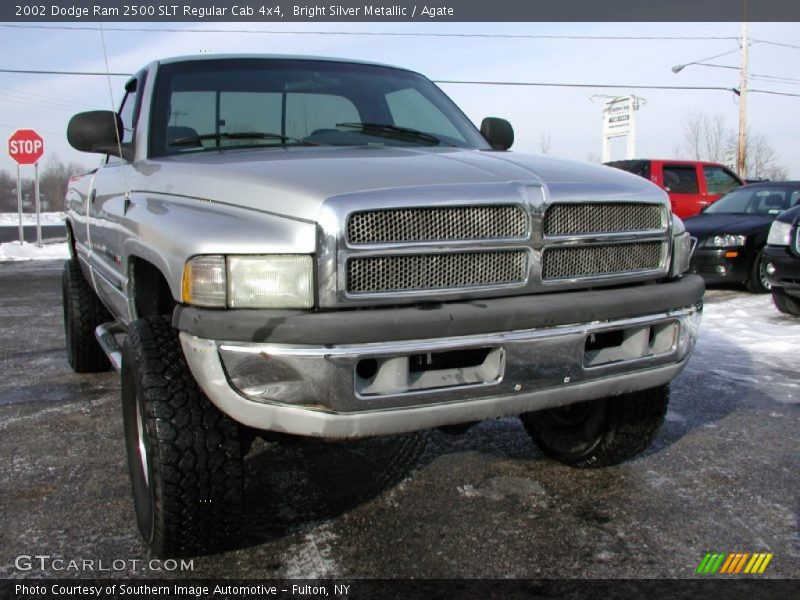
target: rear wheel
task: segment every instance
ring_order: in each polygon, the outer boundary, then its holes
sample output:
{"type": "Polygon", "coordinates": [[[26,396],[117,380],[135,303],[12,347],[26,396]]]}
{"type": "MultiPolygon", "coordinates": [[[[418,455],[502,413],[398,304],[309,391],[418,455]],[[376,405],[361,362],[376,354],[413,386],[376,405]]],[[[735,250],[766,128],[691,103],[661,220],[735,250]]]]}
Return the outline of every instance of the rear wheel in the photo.
{"type": "Polygon", "coordinates": [[[122,402],[128,461],[138,527],[144,539],[154,554],[161,557],[200,554],[220,547],[237,533],[244,483],[242,455],[238,424],[222,413],[210,402],[196,384],[185,361],[176,330],[172,329],[169,317],[157,316],[134,321],[130,326],[122,350],[122,402]]]}
{"type": "Polygon", "coordinates": [[[95,327],[113,320],[113,318],[84,278],[79,264],[76,259],[69,259],[65,263],[62,275],[62,292],[63,316],[68,363],[75,372],[81,373],[106,371],[111,368],[111,364],[94,336],[95,327]]]}
{"type": "Polygon", "coordinates": [[[608,466],[620,463],[637,455],[650,446],[663,422],[669,399],[669,385],[655,388],[571,405],[565,407],[524,414],[520,417],[529,435],[547,456],[571,466],[583,468],[608,466]]]}
{"type": "Polygon", "coordinates": [[[784,313],[796,316],[800,316],[800,301],[790,296],[781,288],[774,287],[771,289],[773,301],[778,310],[784,313]]]}
{"type": "Polygon", "coordinates": [[[753,293],[769,293],[771,287],[766,269],[769,261],[765,257],[762,249],[758,253],[753,261],[750,271],[748,279],[745,283],[746,289],[753,293]]]}

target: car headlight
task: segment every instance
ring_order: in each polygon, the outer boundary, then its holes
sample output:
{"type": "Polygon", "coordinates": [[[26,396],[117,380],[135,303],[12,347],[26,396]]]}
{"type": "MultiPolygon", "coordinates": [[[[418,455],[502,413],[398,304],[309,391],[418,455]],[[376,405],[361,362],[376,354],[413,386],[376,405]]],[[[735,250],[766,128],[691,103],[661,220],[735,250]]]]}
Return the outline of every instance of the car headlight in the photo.
{"type": "Polygon", "coordinates": [[[306,255],[243,255],[239,256],[201,256],[192,258],[186,263],[183,274],[182,294],[184,303],[207,307],[253,308],[311,308],[313,304],[313,257],[306,255]]]}
{"type": "Polygon", "coordinates": [[[791,223],[777,221],[773,221],[768,235],[767,244],[779,246],[788,246],[791,242],[791,231],[792,227],[791,223]]]}
{"type": "Polygon", "coordinates": [[[742,235],[737,235],[726,234],[722,235],[717,235],[706,239],[703,246],[718,248],[743,247],[746,241],[746,236],[742,235]]]}

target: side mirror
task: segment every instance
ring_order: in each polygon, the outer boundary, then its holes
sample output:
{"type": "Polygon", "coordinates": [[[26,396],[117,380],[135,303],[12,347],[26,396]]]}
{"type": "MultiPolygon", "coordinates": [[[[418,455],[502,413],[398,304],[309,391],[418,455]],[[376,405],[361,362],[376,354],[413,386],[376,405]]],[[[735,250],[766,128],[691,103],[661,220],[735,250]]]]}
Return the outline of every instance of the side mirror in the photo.
{"type": "Polygon", "coordinates": [[[72,117],[67,127],[67,139],[72,147],[80,151],[107,154],[118,156],[127,160],[131,160],[133,156],[132,148],[118,143],[122,139],[123,131],[122,120],[115,111],[98,110],[80,113],[72,117]]]}
{"type": "Polygon", "coordinates": [[[483,119],[480,130],[481,133],[495,150],[507,150],[513,145],[514,139],[514,133],[513,128],[507,120],[494,117],[488,117],[483,119]]]}

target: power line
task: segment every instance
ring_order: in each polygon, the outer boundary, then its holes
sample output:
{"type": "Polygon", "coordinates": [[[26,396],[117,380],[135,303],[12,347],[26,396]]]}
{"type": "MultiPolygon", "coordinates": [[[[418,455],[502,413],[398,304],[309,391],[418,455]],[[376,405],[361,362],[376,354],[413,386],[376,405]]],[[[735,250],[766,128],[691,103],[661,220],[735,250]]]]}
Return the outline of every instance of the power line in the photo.
{"type": "Polygon", "coordinates": [[[10,88],[0,87],[0,94],[4,94],[8,95],[12,94],[26,98],[29,97],[32,99],[37,100],[64,105],[70,105],[83,107],[87,103],[61,97],[55,99],[50,95],[41,94],[28,90],[24,91],[12,89],[10,88]]]}
{"type": "MultiPolygon", "coordinates": [[[[438,84],[488,85],[503,86],[542,87],[566,87],[577,88],[638,89],[706,91],[726,91],[738,94],[738,88],[716,86],[680,86],[646,85],[603,84],[591,83],[582,84],[578,83],[532,82],[475,81],[439,80],[432,80],[438,84]]],[[[748,93],[760,93],[800,97],[800,94],[763,90],[747,89],[748,93]]]]}
{"type": "Polygon", "coordinates": [[[77,71],[44,70],[33,70],[11,69],[4,69],[0,68],[0,72],[4,73],[27,74],[42,75],[40,74],[57,75],[71,75],[94,76],[113,76],[130,77],[133,75],[129,73],[113,73],[99,72],[77,71]]]}
{"type": "MultiPolygon", "coordinates": [[[[126,27],[105,27],[106,31],[145,33],[191,33],[196,34],[219,33],[228,33],[266,35],[310,35],[333,36],[398,37],[476,38],[497,39],[544,39],[563,40],[656,41],[740,41],[739,36],[684,36],[654,35],[648,36],[541,34],[497,34],[463,33],[411,32],[328,31],[269,30],[253,29],[193,29],[126,27]]],[[[18,29],[33,29],[71,31],[99,31],[100,27],[84,26],[52,26],[21,24],[0,24],[0,27],[18,29]]],[[[800,45],[775,41],[751,38],[751,43],[759,43],[800,50],[800,45]]]]}
{"type": "Polygon", "coordinates": [[[751,42],[756,43],[760,43],[782,47],[800,50],[800,45],[790,44],[789,43],[777,42],[766,40],[755,39],[751,38],[751,42]]]}
{"type": "MultiPolygon", "coordinates": [[[[462,33],[411,32],[328,31],[269,30],[253,29],[207,29],[151,28],[123,27],[104,27],[105,31],[152,33],[166,32],[173,33],[225,33],[283,35],[328,35],[333,36],[418,37],[467,38],[522,39],[605,40],[636,41],[641,40],[689,41],[696,40],[739,40],[737,36],[627,36],[593,35],[537,34],[496,34],[462,33]]],[[[20,29],[47,29],[67,31],[99,31],[100,27],[84,26],[54,26],[10,24],[0,24],[0,27],[20,29]]]]}
{"type": "MultiPolygon", "coordinates": [[[[736,88],[717,86],[677,86],[655,85],[629,84],[566,83],[560,82],[515,82],[491,81],[432,80],[436,83],[443,84],[474,85],[516,86],[531,87],[557,87],[607,89],[643,89],[666,90],[719,91],[730,91],[738,93],[736,88]]],[[[131,77],[131,73],[116,73],[77,71],[38,70],[26,70],[0,69],[0,72],[23,74],[44,74],[90,76],[112,76],[131,77]]],[[[752,92],[791,96],[800,96],[795,94],[762,90],[748,90],[752,92]]]]}
{"type": "Polygon", "coordinates": [[[503,86],[553,87],[596,88],[616,88],[639,89],[685,90],[706,91],[734,91],[734,88],[717,86],[676,86],[654,85],[632,85],[616,84],[578,83],[546,82],[516,82],[494,81],[470,81],[448,80],[432,80],[438,84],[490,85],[503,86]]]}

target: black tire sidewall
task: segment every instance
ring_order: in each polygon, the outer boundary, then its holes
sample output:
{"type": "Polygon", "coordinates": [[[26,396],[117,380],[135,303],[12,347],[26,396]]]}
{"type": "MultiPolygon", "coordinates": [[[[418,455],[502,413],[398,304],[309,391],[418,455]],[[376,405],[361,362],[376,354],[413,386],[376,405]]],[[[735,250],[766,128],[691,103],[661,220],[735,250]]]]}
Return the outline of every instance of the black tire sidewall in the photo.
{"type": "Polygon", "coordinates": [[[564,409],[551,409],[523,415],[523,422],[529,434],[537,445],[550,457],[568,464],[576,464],[591,459],[596,448],[602,443],[609,426],[611,408],[609,399],[604,398],[583,403],[589,409],[584,419],[574,424],[564,424],[557,416],[557,411],[564,409]]]}
{"type": "Polygon", "coordinates": [[[754,258],[750,270],[749,277],[745,285],[748,291],[755,293],[770,293],[770,287],[765,286],[762,280],[762,272],[766,267],[766,262],[764,255],[763,248],[761,248],[754,258]]]}
{"type": "Polygon", "coordinates": [[[153,460],[148,460],[145,466],[140,459],[139,446],[140,441],[144,444],[147,454],[152,457],[153,448],[148,431],[147,411],[142,399],[142,387],[135,353],[126,339],[122,349],[121,389],[124,430],[128,464],[138,529],[148,545],[152,542],[155,522],[155,487],[159,483],[153,472],[153,460]],[[141,441],[137,414],[141,417],[144,427],[141,441]],[[150,485],[145,479],[145,469],[150,485]]]}

